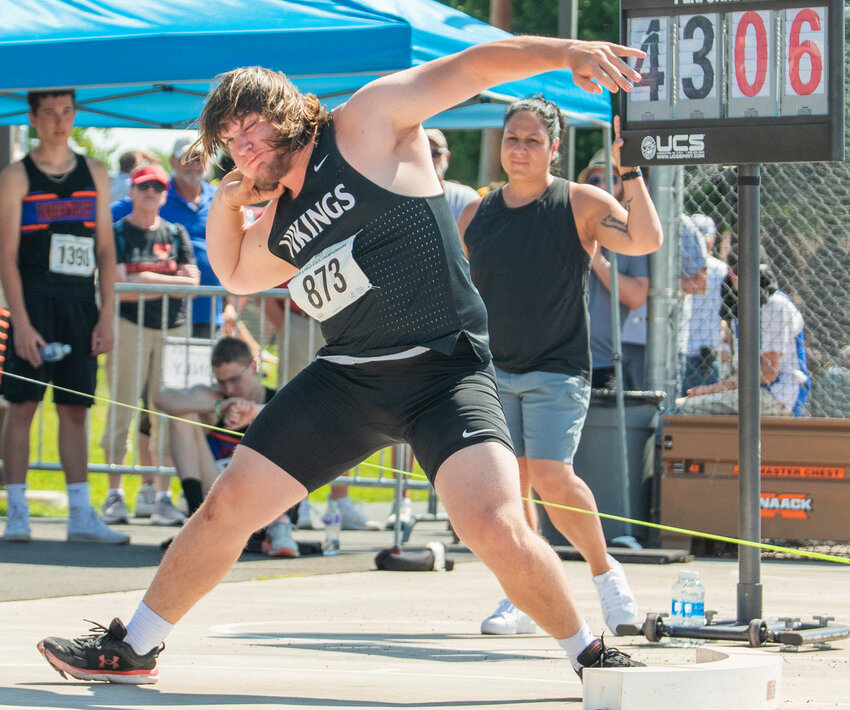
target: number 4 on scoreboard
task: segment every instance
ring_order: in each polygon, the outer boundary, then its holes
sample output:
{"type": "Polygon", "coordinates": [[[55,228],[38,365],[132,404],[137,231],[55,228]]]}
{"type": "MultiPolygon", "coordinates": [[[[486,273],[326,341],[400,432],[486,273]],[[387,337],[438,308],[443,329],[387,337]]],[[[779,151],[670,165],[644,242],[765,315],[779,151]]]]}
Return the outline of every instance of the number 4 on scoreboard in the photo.
{"type": "Polygon", "coordinates": [[[661,19],[653,18],[648,21],[645,33],[640,41],[639,48],[646,53],[646,57],[636,61],[635,70],[639,72],[641,76],[640,86],[648,89],[650,101],[664,100],[665,96],[660,96],[660,90],[664,88],[665,72],[659,65],[659,48],[667,45],[661,43],[661,19]]]}
{"type": "Polygon", "coordinates": [[[633,47],[637,47],[646,53],[646,57],[635,61],[634,67],[641,75],[641,80],[629,95],[628,105],[633,112],[632,120],[663,120],[670,117],[670,107],[668,87],[670,81],[668,44],[669,18],[663,17],[643,17],[633,18],[628,25],[628,44],[633,47]]]}

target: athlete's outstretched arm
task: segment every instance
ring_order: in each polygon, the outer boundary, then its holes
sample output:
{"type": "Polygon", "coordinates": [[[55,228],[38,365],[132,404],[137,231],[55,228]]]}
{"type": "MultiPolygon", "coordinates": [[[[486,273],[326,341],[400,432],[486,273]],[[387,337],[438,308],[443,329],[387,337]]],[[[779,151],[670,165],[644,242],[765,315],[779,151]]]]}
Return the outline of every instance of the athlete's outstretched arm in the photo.
{"type": "Polygon", "coordinates": [[[398,134],[416,127],[428,118],[461,102],[495,85],[557,69],[570,69],[577,85],[592,93],[601,93],[600,85],[611,91],[630,90],[640,76],[622,57],[644,57],[641,50],[605,42],[527,36],[510,38],[476,46],[376,80],[355,93],[346,105],[346,110],[355,109],[363,114],[365,126],[388,116],[398,134]]]}

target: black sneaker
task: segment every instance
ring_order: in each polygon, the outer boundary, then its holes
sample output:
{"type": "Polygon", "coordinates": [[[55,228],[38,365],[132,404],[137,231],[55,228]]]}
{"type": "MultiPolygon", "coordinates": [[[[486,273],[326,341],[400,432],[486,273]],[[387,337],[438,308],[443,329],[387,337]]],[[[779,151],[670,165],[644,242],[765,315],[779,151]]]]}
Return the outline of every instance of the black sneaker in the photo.
{"type": "Polygon", "coordinates": [[[645,664],[632,660],[628,654],[624,653],[613,647],[606,647],[601,639],[596,639],[576,658],[582,667],[578,671],[579,676],[582,677],[582,673],[585,668],[604,668],[627,667],[644,667],[645,664]]]}
{"type": "Polygon", "coordinates": [[[158,681],[157,657],[164,648],[164,644],[144,655],[138,655],[124,640],[127,632],[122,622],[116,617],[107,629],[98,623],[90,630],[94,633],[73,639],[50,637],[44,639],[37,644],[38,649],[49,663],[66,679],[68,675],[81,680],[100,681],[129,684],[152,684],[158,681]]]}

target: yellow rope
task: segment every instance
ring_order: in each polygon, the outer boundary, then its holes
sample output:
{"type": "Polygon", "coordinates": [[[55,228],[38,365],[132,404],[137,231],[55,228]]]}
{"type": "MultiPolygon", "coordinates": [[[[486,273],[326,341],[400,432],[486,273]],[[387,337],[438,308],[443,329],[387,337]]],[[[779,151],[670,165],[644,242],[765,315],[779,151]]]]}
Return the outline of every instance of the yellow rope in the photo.
{"type": "MultiPolygon", "coordinates": [[[[671,526],[567,506],[524,497],[523,500],[576,513],[596,516],[602,518],[684,535],[776,552],[841,564],[850,564],[850,559],[837,556],[785,547],[671,526]]],[[[9,373],[3,373],[3,376],[11,377],[78,395],[91,396],[94,400],[116,405],[158,416],[199,426],[212,430],[236,436],[242,436],[242,432],[237,432],[191,420],[140,407],[119,402],[95,395],[90,395],[52,384],[9,373]]],[[[426,475],[365,461],[358,465],[400,475],[404,475],[421,480],[427,480],[426,475]]]]}

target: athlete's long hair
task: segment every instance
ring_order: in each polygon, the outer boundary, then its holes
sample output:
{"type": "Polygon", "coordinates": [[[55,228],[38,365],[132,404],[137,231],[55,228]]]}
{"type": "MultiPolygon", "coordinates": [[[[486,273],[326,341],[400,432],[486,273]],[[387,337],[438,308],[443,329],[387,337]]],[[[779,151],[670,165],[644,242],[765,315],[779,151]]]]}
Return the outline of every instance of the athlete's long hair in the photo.
{"type": "Polygon", "coordinates": [[[272,148],[294,153],[308,144],[316,134],[319,127],[329,120],[329,113],[314,94],[302,94],[283,73],[256,66],[239,68],[220,75],[214,80],[215,84],[199,119],[199,138],[189,151],[194,153],[201,152],[203,159],[214,158],[226,148],[220,137],[222,126],[231,121],[238,121],[248,114],[255,113],[268,122],[277,130],[278,138],[270,143],[272,148]]]}

